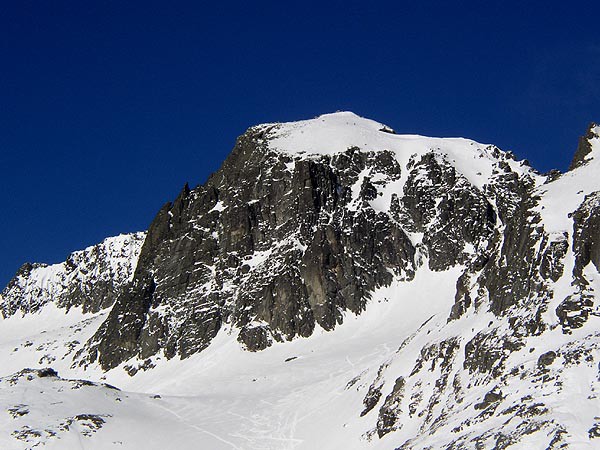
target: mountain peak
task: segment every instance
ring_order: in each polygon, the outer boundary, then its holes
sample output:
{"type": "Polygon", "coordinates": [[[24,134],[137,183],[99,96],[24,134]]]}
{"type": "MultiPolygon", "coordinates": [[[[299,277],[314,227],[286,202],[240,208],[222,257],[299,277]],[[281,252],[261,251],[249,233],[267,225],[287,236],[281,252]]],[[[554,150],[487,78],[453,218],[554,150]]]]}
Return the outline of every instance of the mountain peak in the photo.
{"type": "Polygon", "coordinates": [[[534,173],[532,169],[522,162],[514,160],[512,154],[503,151],[494,146],[459,137],[429,137],[413,134],[398,134],[390,127],[380,122],[360,116],[347,110],[318,116],[312,119],[292,122],[264,124],[250,129],[259,132],[269,150],[297,158],[314,158],[339,155],[351,149],[367,152],[390,152],[401,167],[406,167],[413,160],[433,152],[453,166],[473,184],[479,188],[488,183],[500,164],[505,163],[509,164],[511,169],[519,173],[534,173]]]}
{"type": "Polygon", "coordinates": [[[345,111],[298,122],[258,125],[241,136],[223,166],[200,187],[184,187],[177,199],[160,209],[146,234],[121,236],[72,255],[64,263],[51,266],[25,265],[0,297],[0,405],[13,419],[0,422],[1,435],[38,447],[60,434],[81,447],[79,431],[99,449],[121,442],[124,448],[165,447],[162,438],[178,448],[276,448],[476,448],[555,448],[582,444],[591,448],[600,436],[598,362],[600,358],[600,240],[600,198],[599,157],[587,162],[598,151],[600,128],[593,124],[584,138],[577,169],[549,181],[499,148],[466,139],[397,135],[380,123],[345,111]],[[107,390],[104,384],[58,378],[55,373],[121,386],[125,391],[107,390]],[[53,371],[22,370],[52,365],[53,371]]]}
{"type": "Polygon", "coordinates": [[[291,154],[297,153],[320,154],[332,154],[342,152],[352,147],[364,148],[369,147],[375,149],[388,146],[389,136],[379,136],[381,129],[386,126],[378,122],[359,116],[353,112],[343,111],[318,116],[312,119],[284,123],[268,124],[269,129],[268,134],[269,148],[291,154]]]}

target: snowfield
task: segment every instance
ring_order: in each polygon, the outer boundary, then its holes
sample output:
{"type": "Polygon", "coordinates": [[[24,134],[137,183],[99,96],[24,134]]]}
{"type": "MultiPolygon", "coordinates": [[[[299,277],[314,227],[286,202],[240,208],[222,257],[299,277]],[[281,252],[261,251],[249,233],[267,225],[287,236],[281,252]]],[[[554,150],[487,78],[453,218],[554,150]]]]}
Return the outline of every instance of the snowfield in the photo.
{"type": "MultiPolygon", "coordinates": [[[[60,396],[58,385],[69,383],[44,379],[9,386],[4,378],[0,383],[2,409],[8,409],[18,404],[26,404],[32,411],[26,422],[33,429],[49,427],[48,417],[70,417],[79,414],[97,414],[107,423],[83,440],[86,448],[141,448],[165,448],[166,443],[181,442],[179,448],[196,448],[197,443],[206,449],[253,448],[389,448],[390,444],[360,436],[373,425],[372,419],[357,417],[356,411],[361,411],[363,394],[361,390],[381,364],[393,358],[400,344],[408,338],[423,324],[442,326],[453,300],[451,293],[459,270],[437,273],[423,269],[413,282],[396,284],[375,293],[367,313],[356,316],[350,315],[335,332],[319,331],[309,339],[299,339],[255,353],[243,350],[231,330],[223,330],[206,350],[185,360],[162,360],[151,370],[141,371],[131,378],[121,366],[106,373],[91,369],[70,368],[70,348],[58,345],[72,335],[82,342],[100,325],[104,312],[95,315],[72,311],[67,314],[50,304],[37,314],[5,319],[0,330],[1,353],[10,364],[2,367],[1,376],[8,377],[24,367],[54,367],[62,378],[76,379],[80,377],[117,386],[126,392],[119,395],[101,388],[92,390],[85,397],[78,391],[67,394],[72,397],[69,409],[50,408],[60,396]],[[31,364],[44,356],[49,349],[53,355],[64,355],[48,364],[31,364]],[[172,442],[173,433],[181,433],[185,438],[172,442]],[[159,438],[166,433],[170,436],[166,441],[159,438]],[[118,404],[112,404],[112,397],[119,398],[118,404]]],[[[42,441],[62,447],[77,430],[59,433],[55,437],[43,436],[42,441]]],[[[27,448],[27,443],[8,439],[1,448],[27,448]]],[[[3,436],[9,436],[18,423],[13,420],[4,421],[3,436]]],[[[418,342],[412,345],[414,353],[420,349],[418,342]]]]}

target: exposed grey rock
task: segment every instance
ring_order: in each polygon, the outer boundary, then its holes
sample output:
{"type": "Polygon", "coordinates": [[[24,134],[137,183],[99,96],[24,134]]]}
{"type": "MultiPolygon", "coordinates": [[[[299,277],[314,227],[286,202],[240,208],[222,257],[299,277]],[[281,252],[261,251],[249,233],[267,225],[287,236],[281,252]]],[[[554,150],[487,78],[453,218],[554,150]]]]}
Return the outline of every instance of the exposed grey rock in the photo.
{"type": "Polygon", "coordinates": [[[486,393],[481,403],[475,404],[474,407],[475,409],[482,410],[488,409],[490,406],[495,405],[503,399],[502,392],[496,389],[495,389],[486,393]]]}
{"type": "Polygon", "coordinates": [[[470,184],[464,176],[457,173],[454,167],[433,152],[421,157],[419,161],[412,160],[409,164],[410,173],[404,188],[402,202],[403,206],[402,213],[398,219],[408,230],[424,233],[423,243],[429,250],[429,265],[432,270],[444,270],[457,264],[466,262],[468,256],[464,251],[466,243],[473,245],[477,251],[484,252],[486,243],[493,233],[496,217],[495,211],[482,192],[470,184]]]}
{"type": "Polygon", "coordinates": [[[586,196],[579,208],[572,214],[573,222],[573,250],[575,257],[575,262],[573,270],[573,284],[576,288],[576,292],[566,297],[557,307],[556,312],[565,333],[570,333],[574,329],[582,327],[592,313],[594,304],[594,294],[584,270],[591,262],[598,272],[600,265],[600,192],[595,192],[586,196]]]}
{"type": "Polygon", "coordinates": [[[496,245],[498,249],[493,258],[486,264],[479,282],[486,287],[489,294],[490,308],[494,313],[499,314],[529,298],[531,293],[537,291],[539,287],[531,273],[538,265],[536,259],[540,256],[535,252],[536,244],[542,237],[542,231],[538,225],[541,219],[539,215],[534,209],[540,199],[534,195],[535,182],[529,177],[519,177],[507,166],[503,166],[503,173],[496,178],[495,182],[489,186],[489,192],[495,198],[499,216],[505,226],[502,235],[496,234],[496,245]]]}
{"type": "Polygon", "coordinates": [[[387,364],[383,364],[383,365],[379,367],[376,378],[371,384],[366,395],[363,400],[364,408],[360,415],[364,416],[374,409],[374,408],[378,403],[382,396],[382,389],[384,385],[385,381],[383,376],[386,368],[387,368],[387,364]]]}
{"type": "Polygon", "coordinates": [[[580,137],[578,145],[572,160],[569,167],[569,170],[572,170],[580,166],[586,162],[586,158],[592,150],[590,140],[599,137],[594,130],[598,125],[592,122],[588,127],[588,129],[585,135],[580,137]]]}
{"type": "Polygon", "coordinates": [[[380,438],[389,433],[397,429],[402,424],[397,424],[397,419],[401,411],[400,406],[404,394],[405,382],[404,378],[400,377],[395,382],[395,383],[391,393],[386,398],[383,405],[380,409],[377,424],[377,433],[380,438]]]}
{"type": "Polygon", "coordinates": [[[555,352],[554,351],[550,351],[540,355],[540,356],[537,363],[538,367],[543,367],[551,365],[555,360],[557,356],[555,352]]]}
{"type": "Polygon", "coordinates": [[[545,279],[550,279],[555,282],[558,281],[563,274],[564,267],[563,260],[569,248],[568,233],[563,233],[563,239],[554,240],[548,244],[540,262],[540,274],[545,279]]]}
{"type": "Polygon", "coordinates": [[[556,309],[556,314],[559,319],[565,333],[570,333],[572,329],[581,328],[585,323],[587,321],[592,310],[594,296],[581,292],[573,295],[570,295],[562,301],[556,309]]]}
{"type": "Polygon", "coordinates": [[[593,427],[588,431],[589,438],[592,439],[600,438],[600,423],[595,423],[593,427]]]}
{"type": "Polygon", "coordinates": [[[575,277],[581,277],[584,269],[591,261],[599,272],[600,270],[600,192],[597,191],[586,196],[583,202],[577,210],[572,214],[574,225],[574,231],[573,248],[576,258],[574,273],[575,277]]]}

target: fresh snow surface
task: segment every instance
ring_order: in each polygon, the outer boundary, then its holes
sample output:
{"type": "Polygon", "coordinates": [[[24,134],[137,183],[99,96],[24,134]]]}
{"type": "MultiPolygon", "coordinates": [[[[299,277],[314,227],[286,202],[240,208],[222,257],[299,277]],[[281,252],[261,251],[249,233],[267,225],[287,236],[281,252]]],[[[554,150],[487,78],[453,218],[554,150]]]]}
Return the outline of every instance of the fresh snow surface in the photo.
{"type": "MultiPolygon", "coordinates": [[[[469,139],[459,138],[438,138],[415,135],[400,135],[382,131],[383,129],[390,130],[387,126],[372,120],[361,117],[351,112],[338,112],[330,114],[325,114],[310,120],[277,124],[268,124],[259,126],[268,131],[270,149],[298,156],[332,155],[343,152],[350,148],[355,147],[365,151],[375,151],[388,150],[393,151],[401,167],[405,167],[412,155],[417,156],[433,151],[446,157],[450,163],[474,185],[480,188],[489,181],[498,158],[493,155],[494,146],[487,144],[481,144],[469,139]]],[[[514,171],[521,173],[530,172],[530,168],[512,159],[509,163],[514,171]]]]}

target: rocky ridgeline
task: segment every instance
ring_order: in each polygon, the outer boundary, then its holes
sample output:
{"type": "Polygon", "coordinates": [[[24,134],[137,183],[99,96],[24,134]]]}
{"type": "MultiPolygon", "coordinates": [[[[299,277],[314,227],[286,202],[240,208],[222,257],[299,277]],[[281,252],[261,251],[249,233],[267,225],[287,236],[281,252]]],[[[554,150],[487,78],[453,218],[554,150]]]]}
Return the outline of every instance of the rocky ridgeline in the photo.
{"type": "Polygon", "coordinates": [[[102,243],[71,253],[65,262],[53,265],[25,263],[0,295],[0,306],[3,317],[8,317],[17,313],[25,314],[35,312],[51,301],[68,311],[72,307],[81,307],[86,312],[95,312],[111,306],[126,284],[131,281],[141,247],[146,233],[134,233],[105,239],[102,243]]]}

